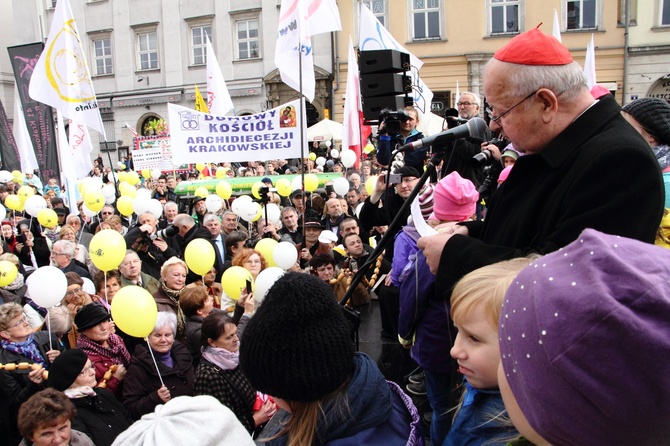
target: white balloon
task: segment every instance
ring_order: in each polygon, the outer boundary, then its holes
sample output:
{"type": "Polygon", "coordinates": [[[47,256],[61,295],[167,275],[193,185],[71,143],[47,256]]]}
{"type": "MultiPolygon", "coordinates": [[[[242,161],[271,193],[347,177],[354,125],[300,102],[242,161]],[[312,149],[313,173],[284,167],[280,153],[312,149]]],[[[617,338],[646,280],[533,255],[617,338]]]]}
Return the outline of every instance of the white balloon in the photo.
{"type": "Polygon", "coordinates": [[[85,204],[82,204],[82,212],[83,212],[85,216],[90,217],[97,215],[97,213],[87,208],[85,204]]]}
{"type": "Polygon", "coordinates": [[[347,149],[342,152],[341,157],[342,164],[347,168],[351,167],[355,164],[356,160],[356,154],[354,151],[347,149]]]}
{"type": "Polygon", "coordinates": [[[95,287],[92,281],[88,278],[85,277],[81,279],[85,282],[82,286],[82,290],[89,294],[93,295],[97,294],[96,293],[95,287]]]}
{"type": "Polygon", "coordinates": [[[257,306],[261,304],[270,289],[278,279],[284,275],[285,271],[278,267],[268,267],[259,273],[255,281],[254,295],[254,299],[257,306]]]}
{"type": "Polygon", "coordinates": [[[292,181],[292,189],[293,191],[298,190],[302,190],[302,180],[300,176],[296,176],[292,181]]]}
{"type": "Polygon", "coordinates": [[[330,140],[326,140],[328,141],[325,141],[325,145],[328,147],[329,147],[333,144],[332,143],[330,140]]]}
{"type": "Polygon", "coordinates": [[[261,208],[259,203],[255,202],[251,202],[244,205],[242,213],[240,216],[244,221],[251,222],[257,216],[261,208]]]}
{"type": "MultiPolygon", "coordinates": [[[[47,204],[45,200],[42,196],[38,195],[34,195],[27,198],[25,202],[25,209],[27,213],[36,218],[40,210],[47,208],[47,204]]],[[[0,220],[4,219],[4,215],[0,219],[0,220]]],[[[4,205],[2,208],[4,209],[4,205]]],[[[6,215],[6,209],[5,212],[6,215]]]]}
{"type": "Polygon", "coordinates": [[[141,188],[137,190],[137,192],[135,198],[145,198],[146,200],[150,200],[151,198],[151,191],[145,188],[141,188]]]}
{"type": "Polygon", "coordinates": [[[245,210],[246,205],[252,201],[250,196],[245,195],[237,198],[232,202],[231,207],[231,208],[236,215],[241,216],[242,214],[245,210]]]}
{"type": "Polygon", "coordinates": [[[156,219],[160,218],[163,212],[163,206],[158,199],[152,199],[150,200],[149,201],[148,212],[150,212],[156,219]]]}
{"type": "Polygon", "coordinates": [[[289,242],[284,241],[277,244],[273,251],[272,255],[276,265],[282,269],[286,270],[294,266],[297,261],[298,257],[296,246],[289,242]]]}
{"type": "Polygon", "coordinates": [[[4,206],[0,206],[0,221],[5,219],[7,212],[6,208],[4,206]]]}
{"type": "Polygon", "coordinates": [[[346,178],[342,177],[335,179],[333,183],[333,188],[336,193],[341,196],[345,196],[348,192],[350,187],[349,182],[346,178]]]}
{"type": "Polygon", "coordinates": [[[340,152],[336,149],[334,149],[330,151],[330,156],[335,159],[340,157],[340,152]]]}
{"type": "Polygon", "coordinates": [[[133,210],[136,215],[139,216],[149,211],[150,199],[141,197],[138,194],[133,200],[133,210]]]}
{"type": "Polygon", "coordinates": [[[109,197],[105,198],[105,203],[108,204],[112,204],[116,201],[116,197],[114,196],[109,197]]]}
{"type": "Polygon", "coordinates": [[[215,194],[210,194],[205,198],[205,202],[207,210],[211,213],[215,213],[219,211],[223,206],[223,199],[215,194]]]}
{"type": "Polygon", "coordinates": [[[13,176],[11,172],[5,170],[1,170],[3,171],[0,171],[0,182],[5,183],[9,181],[13,181],[13,176]]]}
{"type": "Polygon", "coordinates": [[[27,280],[27,288],[29,297],[42,308],[50,308],[60,303],[65,296],[67,289],[67,280],[63,272],[59,269],[53,266],[43,266],[34,271],[27,280]]]}
{"type": "Polygon", "coordinates": [[[113,185],[109,184],[105,184],[102,188],[101,192],[102,190],[103,197],[107,199],[107,198],[114,197],[116,193],[115,187],[113,185]]]}
{"type": "Polygon", "coordinates": [[[115,172],[111,171],[113,172],[108,173],[107,177],[109,182],[115,183],[118,179],[118,175],[115,172]]]}
{"type": "Polygon", "coordinates": [[[161,170],[159,169],[154,169],[151,171],[151,175],[152,179],[157,180],[161,175],[161,170]]]}
{"type": "Polygon", "coordinates": [[[277,205],[273,203],[268,203],[266,206],[267,215],[268,221],[272,223],[278,223],[281,217],[281,211],[278,205],[277,205]]]}
{"type": "Polygon", "coordinates": [[[320,156],[316,158],[315,162],[317,166],[324,166],[326,162],[326,160],[325,158],[320,156]]]}

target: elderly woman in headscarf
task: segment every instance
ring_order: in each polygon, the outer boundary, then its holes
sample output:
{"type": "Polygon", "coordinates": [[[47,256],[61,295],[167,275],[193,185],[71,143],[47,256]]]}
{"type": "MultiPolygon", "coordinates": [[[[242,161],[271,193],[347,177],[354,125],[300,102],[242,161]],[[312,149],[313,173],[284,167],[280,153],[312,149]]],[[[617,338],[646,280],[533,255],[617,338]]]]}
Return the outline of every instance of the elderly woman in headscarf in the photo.
{"type": "Polygon", "coordinates": [[[76,315],[74,321],[79,333],[76,346],[84,351],[90,359],[96,371],[96,378],[98,382],[105,382],[104,386],[117,395],[119,384],[126,374],[126,369],[130,364],[131,357],[121,338],[114,333],[114,327],[111,321],[110,315],[104,307],[97,302],[83,306],[76,315]],[[111,376],[107,375],[107,371],[111,372],[111,376]]]}
{"type": "Polygon", "coordinates": [[[0,363],[4,365],[0,373],[0,405],[8,411],[10,432],[10,443],[15,445],[19,440],[16,430],[16,414],[19,408],[29,397],[43,388],[44,384],[42,373],[60,353],[58,341],[50,338],[47,332],[33,332],[21,306],[15,303],[0,304],[0,363]],[[11,443],[12,439],[17,440],[11,443]]]}
{"type": "Polygon", "coordinates": [[[137,345],[123,387],[123,397],[124,403],[134,419],[139,419],[145,414],[153,411],[157,405],[166,403],[173,398],[184,395],[189,396],[193,395],[194,373],[192,358],[185,345],[175,340],[177,328],[177,318],[173,312],[159,312],[154,329],[147,338],[149,346],[137,345]],[[155,364],[152,356],[156,359],[155,364]]]}
{"type": "Polygon", "coordinates": [[[153,294],[155,300],[158,307],[158,311],[169,311],[173,313],[177,316],[177,331],[176,333],[177,339],[183,339],[185,332],[185,316],[179,304],[179,297],[185,286],[188,267],[184,261],[176,257],[172,257],[165,262],[161,268],[161,277],[159,281],[159,290],[153,294]]]}
{"type": "Polygon", "coordinates": [[[95,370],[86,353],[79,349],[72,349],[66,351],[55,360],[49,371],[47,385],[65,394],[76,407],[76,413],[72,420],[72,428],[85,434],[92,439],[96,446],[108,446],[112,444],[115,438],[132,424],[132,420],[128,412],[114,395],[108,390],[97,386],[95,370]]]}

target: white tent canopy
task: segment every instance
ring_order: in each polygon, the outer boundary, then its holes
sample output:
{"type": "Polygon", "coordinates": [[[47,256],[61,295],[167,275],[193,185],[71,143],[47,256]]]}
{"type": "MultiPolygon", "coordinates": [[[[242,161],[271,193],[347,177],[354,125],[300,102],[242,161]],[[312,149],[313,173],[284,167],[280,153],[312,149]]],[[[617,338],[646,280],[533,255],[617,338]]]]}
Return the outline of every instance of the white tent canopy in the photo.
{"type": "Polygon", "coordinates": [[[322,141],[333,140],[342,141],[343,125],[334,121],[327,119],[325,119],[315,124],[307,129],[307,137],[308,141],[322,141]]]}

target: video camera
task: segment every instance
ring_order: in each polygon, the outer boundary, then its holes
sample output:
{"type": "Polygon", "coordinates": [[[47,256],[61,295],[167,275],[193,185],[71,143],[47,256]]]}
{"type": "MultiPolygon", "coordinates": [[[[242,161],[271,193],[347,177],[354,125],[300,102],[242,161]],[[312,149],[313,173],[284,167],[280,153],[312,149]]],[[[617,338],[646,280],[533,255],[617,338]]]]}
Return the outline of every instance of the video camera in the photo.
{"type": "MultiPolygon", "coordinates": [[[[486,165],[491,157],[491,152],[488,150],[483,150],[479,153],[478,153],[472,157],[472,164],[476,167],[480,167],[486,165]]],[[[508,142],[506,139],[500,139],[496,138],[489,141],[488,140],[488,144],[492,144],[498,147],[499,150],[501,151],[507,146],[508,142]]]]}
{"type": "Polygon", "coordinates": [[[379,118],[380,125],[383,121],[385,127],[379,131],[381,133],[385,132],[391,135],[394,135],[400,133],[402,124],[407,121],[411,118],[407,112],[403,110],[395,111],[387,109],[381,111],[379,118]]]}

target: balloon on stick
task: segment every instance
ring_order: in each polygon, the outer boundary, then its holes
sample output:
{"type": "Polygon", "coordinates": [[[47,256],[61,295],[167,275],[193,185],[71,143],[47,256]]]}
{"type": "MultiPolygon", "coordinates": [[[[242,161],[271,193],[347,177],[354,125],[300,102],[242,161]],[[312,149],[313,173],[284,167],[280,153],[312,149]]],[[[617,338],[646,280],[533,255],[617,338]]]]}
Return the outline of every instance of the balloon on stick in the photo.
{"type": "Polygon", "coordinates": [[[27,288],[31,299],[42,308],[49,308],[59,304],[65,296],[67,289],[67,279],[62,271],[56,267],[52,266],[43,266],[34,271],[27,279],[27,288]]]}
{"type": "Polygon", "coordinates": [[[232,188],[230,184],[226,181],[219,181],[216,186],[216,194],[221,198],[225,200],[227,200],[232,194],[232,188]]]}
{"type": "Polygon", "coordinates": [[[274,261],[273,254],[274,250],[278,244],[277,240],[270,238],[263,238],[255,245],[254,249],[260,253],[266,261],[268,266],[276,266],[274,261]]]}
{"type": "Polygon", "coordinates": [[[238,300],[242,292],[246,287],[248,281],[252,283],[252,291],[253,289],[253,278],[250,272],[241,266],[232,266],[223,273],[221,281],[222,287],[226,294],[233,300],[238,300]]]}
{"type": "Polygon", "coordinates": [[[204,276],[211,270],[215,262],[215,253],[214,248],[211,242],[205,239],[194,239],[186,246],[184,254],[185,261],[190,270],[199,275],[204,276]]]}
{"type": "Polygon", "coordinates": [[[0,261],[0,287],[4,287],[12,283],[16,278],[18,274],[18,270],[16,266],[12,262],[5,260],[0,261]]]}
{"type": "Polygon", "coordinates": [[[254,298],[257,305],[260,305],[266,296],[269,290],[278,279],[285,274],[284,270],[278,267],[268,267],[259,273],[255,281],[254,298]]]}
{"type": "Polygon", "coordinates": [[[336,193],[341,196],[345,196],[348,193],[350,185],[348,180],[344,177],[340,177],[340,178],[335,179],[333,183],[333,188],[336,193]]]}
{"type": "Polygon", "coordinates": [[[298,252],[295,245],[289,242],[285,241],[277,244],[273,251],[272,256],[273,260],[277,267],[287,270],[295,265],[297,261],[298,257],[298,252]]]}
{"type": "Polygon", "coordinates": [[[156,302],[152,296],[148,291],[141,287],[133,285],[129,285],[123,287],[115,294],[111,304],[111,314],[115,324],[124,332],[131,336],[142,338],[146,338],[153,330],[155,326],[158,312],[156,302]]]}
{"type": "Polygon", "coordinates": [[[107,272],[117,268],[121,263],[125,257],[126,249],[127,249],[125,240],[120,233],[112,229],[103,229],[92,237],[89,246],[89,254],[92,262],[99,270],[107,272]]]}

